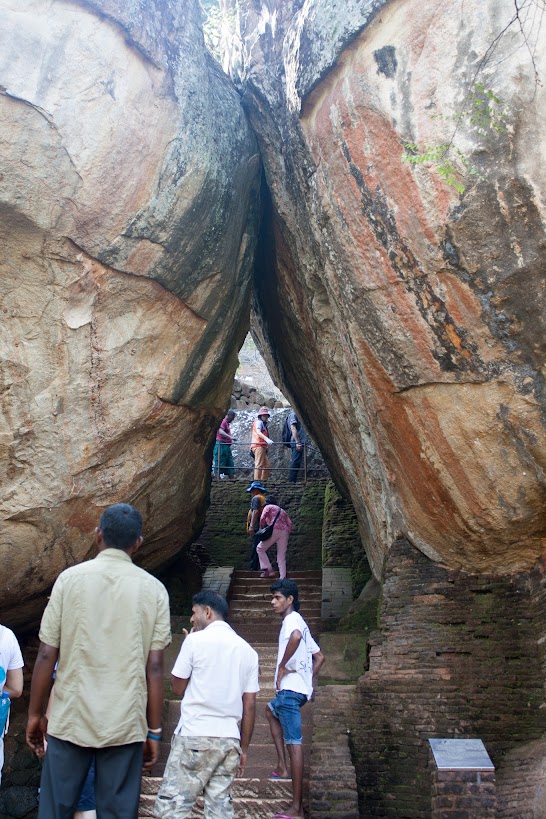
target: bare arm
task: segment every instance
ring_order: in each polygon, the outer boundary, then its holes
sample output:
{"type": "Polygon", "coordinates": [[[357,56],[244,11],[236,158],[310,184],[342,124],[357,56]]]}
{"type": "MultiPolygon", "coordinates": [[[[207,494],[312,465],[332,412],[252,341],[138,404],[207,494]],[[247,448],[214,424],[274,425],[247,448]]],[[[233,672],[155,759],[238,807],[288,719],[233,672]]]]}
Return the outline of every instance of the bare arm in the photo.
{"type": "MultiPolygon", "coordinates": [[[[156,729],[161,727],[164,696],[163,684],[164,680],[163,672],[164,654],[163,650],[154,649],[149,652],[146,668],[147,694],[147,723],[149,728],[156,729]]],[[[144,769],[152,768],[157,761],[159,754],[159,741],[147,738],[144,747],[144,769]]]]}
{"type": "Polygon", "coordinates": [[[277,676],[275,683],[276,690],[279,690],[280,683],[282,678],[285,674],[289,673],[286,668],[286,664],[295,653],[302,639],[302,633],[296,628],[291,634],[282,659],[279,665],[277,676]]]}
{"type": "Polygon", "coordinates": [[[297,447],[301,447],[302,445],[300,441],[299,440],[299,436],[296,424],[292,424],[291,427],[292,435],[297,447]]]}
{"type": "Polygon", "coordinates": [[[8,694],[11,699],[19,698],[22,694],[23,690],[23,670],[22,668],[7,670],[5,685],[4,686],[3,691],[8,694]]]}
{"type": "Polygon", "coordinates": [[[181,678],[171,675],[171,687],[174,694],[182,699],[184,696],[190,678],[181,678]]]}
{"type": "Polygon", "coordinates": [[[312,655],[313,671],[312,669],[313,677],[317,676],[325,661],[325,657],[320,650],[312,655]]]}
{"type": "Polygon", "coordinates": [[[255,508],[252,512],[248,529],[249,534],[254,534],[254,533],[259,516],[259,510],[255,508]]]}
{"type": "Polygon", "coordinates": [[[241,726],[241,755],[239,767],[237,773],[238,778],[243,776],[247,758],[247,754],[254,728],[256,712],[256,693],[244,693],[242,698],[243,702],[243,712],[241,726]]]}
{"type": "Polygon", "coordinates": [[[44,754],[44,740],[47,729],[47,719],[45,715],[45,711],[52,683],[53,672],[60,650],[41,641],[35,664],[31,684],[30,700],[26,733],[26,741],[30,748],[41,758],[44,754]]]}

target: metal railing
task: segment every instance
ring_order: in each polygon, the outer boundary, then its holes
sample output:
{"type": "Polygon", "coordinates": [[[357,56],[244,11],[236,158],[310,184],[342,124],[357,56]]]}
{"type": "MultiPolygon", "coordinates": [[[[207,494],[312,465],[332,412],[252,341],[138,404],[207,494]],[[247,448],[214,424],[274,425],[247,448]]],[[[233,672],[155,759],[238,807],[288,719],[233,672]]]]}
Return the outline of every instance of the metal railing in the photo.
{"type": "MultiPolygon", "coordinates": [[[[231,444],[216,442],[218,446],[216,464],[213,459],[211,472],[215,479],[220,480],[234,478],[238,475],[243,476],[252,475],[255,469],[250,448],[252,442],[237,440],[231,444]],[[232,446],[246,448],[250,462],[247,466],[238,464],[231,467],[221,466],[221,456],[220,451],[222,447],[229,447],[231,452],[232,446]]],[[[308,472],[312,472],[313,477],[329,477],[329,470],[324,466],[313,466],[309,468],[308,461],[308,450],[319,451],[317,447],[303,444],[303,457],[301,466],[297,467],[295,477],[297,481],[302,480],[306,484],[310,476],[308,472]]],[[[290,461],[287,465],[267,467],[270,473],[278,473],[285,472],[289,474],[293,468],[291,464],[293,448],[290,444],[290,461]]],[[[282,441],[273,441],[267,448],[278,446],[288,448],[287,444],[282,441]]]]}

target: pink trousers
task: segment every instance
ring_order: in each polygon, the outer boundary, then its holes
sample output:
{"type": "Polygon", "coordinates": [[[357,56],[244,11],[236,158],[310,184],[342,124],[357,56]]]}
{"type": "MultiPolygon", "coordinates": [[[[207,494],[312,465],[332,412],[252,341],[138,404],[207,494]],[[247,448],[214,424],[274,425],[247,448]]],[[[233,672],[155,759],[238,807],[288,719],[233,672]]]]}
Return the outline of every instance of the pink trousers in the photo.
{"type": "Polygon", "coordinates": [[[281,530],[274,527],[272,536],[268,539],[259,543],[256,548],[260,564],[261,570],[266,570],[271,571],[272,567],[269,559],[267,555],[267,551],[272,545],[277,544],[277,561],[279,569],[279,573],[281,579],[286,577],[286,556],[289,534],[288,530],[281,530]]]}

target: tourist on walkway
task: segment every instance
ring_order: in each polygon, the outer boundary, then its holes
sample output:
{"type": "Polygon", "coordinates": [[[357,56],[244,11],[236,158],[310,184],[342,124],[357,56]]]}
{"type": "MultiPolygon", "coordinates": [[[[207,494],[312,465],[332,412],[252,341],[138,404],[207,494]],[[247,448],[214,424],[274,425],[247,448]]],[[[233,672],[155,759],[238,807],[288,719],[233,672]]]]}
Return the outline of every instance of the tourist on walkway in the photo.
{"type": "Polygon", "coordinates": [[[198,797],[204,795],[204,814],[206,819],[230,819],[234,816],[231,795],[231,786],[235,775],[242,776],[255,721],[256,694],[258,690],[259,661],[257,653],[224,622],[229,608],[224,598],[212,591],[202,591],[193,597],[192,632],[185,638],[172,671],[172,691],[177,696],[182,697],[180,720],[175,730],[163,779],[155,804],[154,815],[163,819],[182,819],[189,816],[198,797]]]}
{"type": "Polygon", "coordinates": [[[213,455],[213,471],[216,476],[234,478],[235,473],[235,469],[231,446],[233,439],[230,424],[235,419],[236,414],[233,410],[229,410],[221,423],[217,432],[215,445],[213,455]]]}
{"type": "Polygon", "coordinates": [[[267,490],[265,486],[259,481],[254,481],[245,489],[251,496],[250,508],[247,515],[247,533],[251,539],[250,571],[259,571],[259,561],[256,550],[257,545],[260,541],[260,537],[256,534],[260,527],[260,518],[263,510],[266,504],[266,498],[265,494],[267,490]]]}
{"type": "Polygon", "coordinates": [[[268,408],[264,406],[259,409],[257,416],[252,425],[252,434],[250,450],[255,462],[254,469],[254,481],[266,481],[270,472],[270,463],[268,457],[268,446],[274,442],[269,438],[268,426],[268,422],[270,415],[268,408]]]}
{"type": "Polygon", "coordinates": [[[286,578],[286,556],[288,541],[292,528],[292,522],[286,511],[279,506],[274,496],[268,496],[267,501],[260,518],[260,531],[269,526],[273,525],[272,536],[258,541],[256,549],[259,560],[261,572],[261,577],[270,577],[275,575],[270,561],[267,552],[270,547],[277,543],[277,562],[281,579],[286,578]]]}
{"type": "Polygon", "coordinates": [[[287,423],[291,431],[291,461],[289,473],[289,481],[293,483],[297,482],[303,462],[305,447],[307,443],[307,436],[303,427],[292,409],[287,418],[287,423]]]}
{"type": "Polygon", "coordinates": [[[297,584],[291,580],[284,579],[274,582],[271,586],[273,611],[282,618],[275,678],[276,697],[266,705],[266,714],[277,754],[276,766],[270,777],[274,779],[288,778],[285,749],[288,745],[292,783],[292,802],[286,810],[277,816],[287,819],[303,819],[303,776],[304,762],[301,717],[301,709],[312,696],[314,680],[324,662],[324,657],[311,635],[307,624],[298,612],[300,607],[297,584]]]}
{"type": "MultiPolygon", "coordinates": [[[[19,698],[23,691],[23,670],[24,662],[18,642],[13,631],[0,624],[0,693],[3,700],[19,698]]],[[[2,716],[2,726],[0,730],[0,783],[2,776],[2,770],[4,762],[4,743],[5,725],[4,720],[2,716]]],[[[9,703],[3,703],[3,707],[9,715],[9,703]]]]}
{"type": "Polygon", "coordinates": [[[42,771],[38,819],[67,819],[75,809],[92,760],[95,759],[95,793],[98,816],[114,819],[134,819],[138,812],[142,767],[151,768],[158,760],[163,702],[163,651],[170,642],[170,616],[168,595],[163,585],[149,573],[133,564],[131,559],[142,543],[142,518],[136,509],[126,504],[115,504],[103,512],[95,535],[98,557],[62,571],[56,582],[40,626],[40,645],[33,674],[26,736],[28,744],[40,758],[44,755],[44,739],[47,731],[48,742],[42,771]],[[54,666],[58,658],[53,705],[48,722],[45,712],[54,666]]]}

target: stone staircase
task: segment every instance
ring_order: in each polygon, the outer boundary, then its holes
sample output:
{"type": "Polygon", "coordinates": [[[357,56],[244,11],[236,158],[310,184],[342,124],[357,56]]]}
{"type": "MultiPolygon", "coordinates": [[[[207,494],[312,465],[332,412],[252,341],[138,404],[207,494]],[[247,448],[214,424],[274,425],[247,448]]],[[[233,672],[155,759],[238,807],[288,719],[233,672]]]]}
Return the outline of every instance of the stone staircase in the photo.
{"type": "MultiPolygon", "coordinates": [[[[235,780],[233,790],[235,819],[268,819],[285,808],[291,800],[291,783],[287,781],[271,781],[270,774],[277,761],[265,713],[266,702],[274,696],[274,673],[276,662],[280,618],[274,615],[270,605],[271,595],[269,589],[272,579],[262,579],[257,572],[237,571],[233,575],[230,592],[230,625],[255,648],[260,657],[260,691],[257,698],[257,710],[255,730],[249,751],[244,778],[235,780]]],[[[170,748],[170,740],[179,718],[179,700],[166,699],[163,724],[164,739],[161,743],[159,762],[150,775],[143,778],[139,817],[152,817],[154,803],[170,748]]],[[[301,605],[300,612],[308,624],[314,636],[319,636],[321,621],[321,571],[291,573],[290,577],[299,584],[301,605]]],[[[305,803],[308,804],[309,763],[313,730],[313,703],[309,703],[302,711],[303,733],[306,763],[305,774],[305,803]]],[[[178,651],[183,636],[173,634],[172,661],[178,651]]],[[[191,819],[203,816],[202,799],[191,814],[191,819]]],[[[171,658],[169,654],[166,659],[166,675],[170,680],[171,658]]]]}

